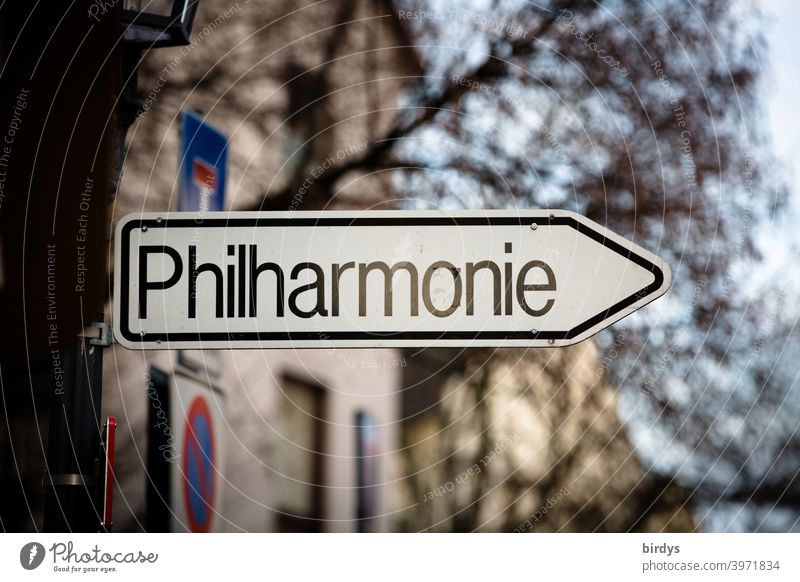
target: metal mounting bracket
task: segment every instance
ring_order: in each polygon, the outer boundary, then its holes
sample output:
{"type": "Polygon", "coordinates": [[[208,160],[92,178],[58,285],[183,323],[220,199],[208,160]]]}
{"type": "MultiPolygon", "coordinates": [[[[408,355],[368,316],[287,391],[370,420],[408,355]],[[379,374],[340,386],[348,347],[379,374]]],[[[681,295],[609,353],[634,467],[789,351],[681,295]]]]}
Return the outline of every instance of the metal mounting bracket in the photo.
{"type": "Polygon", "coordinates": [[[93,345],[103,347],[108,347],[112,345],[113,341],[113,336],[111,326],[103,322],[95,322],[91,325],[99,329],[99,336],[95,338],[90,338],[90,344],[93,345]]]}
{"type": "Polygon", "coordinates": [[[93,475],[69,474],[46,474],[43,478],[43,487],[71,486],[94,487],[97,478],[93,475]]]}

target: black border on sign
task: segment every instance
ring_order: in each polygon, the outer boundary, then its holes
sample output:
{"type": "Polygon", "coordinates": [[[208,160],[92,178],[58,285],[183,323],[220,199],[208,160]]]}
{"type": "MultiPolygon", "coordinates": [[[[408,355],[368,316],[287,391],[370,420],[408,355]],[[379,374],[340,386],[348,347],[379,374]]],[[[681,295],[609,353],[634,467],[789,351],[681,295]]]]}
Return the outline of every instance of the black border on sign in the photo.
{"type": "Polygon", "coordinates": [[[440,217],[362,217],[348,218],[270,218],[266,217],[230,218],[207,218],[199,222],[188,218],[130,220],[121,230],[120,301],[120,331],[126,340],[137,343],[156,342],[186,342],[225,341],[231,343],[250,341],[268,342],[272,341],[313,340],[324,342],[331,340],[368,340],[372,339],[421,340],[565,340],[571,339],[657,291],[663,285],[664,275],[660,267],[571,216],[468,217],[464,216],[440,217]],[[164,228],[231,227],[385,226],[529,226],[534,223],[541,226],[569,226],[655,275],[654,282],[568,331],[516,331],[508,332],[486,331],[428,332],[418,331],[376,332],[333,332],[317,331],[295,332],[230,332],[134,333],[129,329],[130,255],[130,231],[144,226],[150,229],[164,228]]]}

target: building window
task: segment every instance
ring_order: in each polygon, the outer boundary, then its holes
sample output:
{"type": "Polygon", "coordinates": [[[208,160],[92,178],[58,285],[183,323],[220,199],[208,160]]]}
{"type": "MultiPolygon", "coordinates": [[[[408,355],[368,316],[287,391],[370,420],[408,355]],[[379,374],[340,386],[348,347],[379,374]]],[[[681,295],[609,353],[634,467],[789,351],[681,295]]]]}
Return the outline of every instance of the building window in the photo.
{"type": "Polygon", "coordinates": [[[361,411],[355,414],[356,440],[356,484],[357,532],[370,532],[374,530],[374,518],[377,513],[379,443],[377,422],[369,412],[361,411]]]}
{"type": "Polygon", "coordinates": [[[276,453],[275,462],[277,493],[278,525],[281,532],[322,532],[324,482],[323,463],[323,445],[325,389],[321,386],[286,376],[283,382],[282,391],[278,396],[278,411],[275,424],[276,453]]]}

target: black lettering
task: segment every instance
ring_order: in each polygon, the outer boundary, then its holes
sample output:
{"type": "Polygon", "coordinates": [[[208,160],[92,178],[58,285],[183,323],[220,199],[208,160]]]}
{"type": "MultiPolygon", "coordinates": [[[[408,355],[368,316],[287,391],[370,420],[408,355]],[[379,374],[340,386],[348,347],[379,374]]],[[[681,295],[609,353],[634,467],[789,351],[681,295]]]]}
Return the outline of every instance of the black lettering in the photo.
{"type": "MultiPolygon", "coordinates": [[[[227,265],[227,315],[230,319],[235,316],[234,308],[235,298],[235,282],[236,280],[235,265],[227,265]]],[[[235,256],[236,249],[234,245],[228,245],[227,251],[228,255],[232,257],[235,256]]]]}
{"type": "Polygon", "coordinates": [[[196,246],[190,244],[189,249],[189,263],[190,275],[188,291],[188,318],[196,318],[196,294],[197,279],[200,274],[204,272],[211,272],[215,277],[215,307],[216,317],[220,318],[224,316],[223,307],[223,277],[222,270],[216,265],[212,263],[204,263],[198,267],[196,265],[196,246]]]}
{"type": "Polygon", "coordinates": [[[436,261],[426,271],[423,278],[423,287],[422,291],[424,304],[430,313],[437,317],[445,317],[451,315],[457,308],[460,302],[462,291],[462,286],[460,274],[456,268],[452,263],[445,261],[436,261]],[[454,282],[454,292],[452,301],[450,306],[444,310],[440,310],[435,307],[431,299],[431,291],[430,286],[432,275],[439,269],[445,269],[453,276],[454,282]]]}
{"type": "Polygon", "coordinates": [[[527,263],[523,266],[518,275],[516,288],[517,294],[517,299],[520,306],[526,313],[532,316],[540,316],[546,314],[552,307],[554,303],[554,299],[548,299],[543,307],[537,310],[530,307],[527,303],[525,296],[526,291],[556,291],[556,282],[554,274],[550,266],[542,261],[535,260],[527,263]],[[528,272],[536,268],[540,269],[547,275],[547,283],[543,284],[525,284],[525,279],[528,272]]]}
{"type": "Polygon", "coordinates": [[[245,291],[246,287],[245,283],[246,269],[246,245],[240,243],[239,247],[238,266],[238,317],[245,317],[245,308],[246,296],[245,291]]]}
{"type": "Polygon", "coordinates": [[[366,282],[369,272],[373,270],[380,270],[384,276],[384,316],[391,316],[393,312],[393,296],[392,283],[394,274],[400,269],[404,269],[408,272],[410,280],[410,315],[418,316],[418,273],[416,268],[412,263],[404,261],[397,263],[390,268],[385,262],[363,263],[359,264],[359,316],[366,316],[367,303],[366,298],[366,282]]]}
{"type": "Polygon", "coordinates": [[[179,280],[182,274],[183,268],[182,261],[179,254],[174,248],[167,246],[155,246],[148,245],[139,247],[139,318],[144,320],[147,316],[147,291],[152,290],[163,290],[174,286],[179,280]],[[147,267],[148,255],[153,253],[163,253],[168,255],[173,260],[174,266],[173,274],[165,281],[158,281],[150,282],[147,278],[147,267]]]}
{"type": "Polygon", "coordinates": [[[317,277],[315,282],[309,284],[303,285],[292,291],[289,297],[289,308],[292,313],[302,318],[309,318],[317,314],[324,316],[329,315],[324,305],[324,274],[322,268],[318,265],[314,263],[300,263],[295,266],[290,275],[292,280],[296,280],[301,271],[307,269],[314,271],[317,277]],[[315,308],[307,312],[298,308],[296,302],[298,296],[302,293],[313,289],[317,289],[317,298],[315,308]]]}
{"type": "Polygon", "coordinates": [[[355,262],[351,261],[343,265],[335,264],[332,265],[332,316],[339,316],[339,286],[341,273],[342,273],[348,269],[355,267],[355,262]]]}
{"type": "Polygon", "coordinates": [[[500,270],[497,264],[487,260],[476,263],[467,263],[466,270],[467,283],[466,284],[467,306],[467,315],[474,315],[474,280],[476,272],[482,269],[489,269],[493,275],[493,288],[494,310],[494,315],[501,315],[501,275],[500,270]]]}
{"type": "Polygon", "coordinates": [[[257,313],[257,280],[259,275],[265,271],[271,271],[275,274],[277,291],[276,298],[276,311],[277,317],[284,317],[284,274],[280,266],[274,263],[268,262],[258,265],[257,256],[257,245],[251,245],[250,256],[250,317],[256,317],[257,313]]]}

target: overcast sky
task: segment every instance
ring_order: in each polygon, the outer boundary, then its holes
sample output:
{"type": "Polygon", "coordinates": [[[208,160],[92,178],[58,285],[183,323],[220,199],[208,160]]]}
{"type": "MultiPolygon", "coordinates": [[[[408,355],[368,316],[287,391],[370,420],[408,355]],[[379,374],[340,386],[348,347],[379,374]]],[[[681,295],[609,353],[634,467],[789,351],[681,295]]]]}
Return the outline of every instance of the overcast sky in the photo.
{"type": "MultiPolygon", "coordinates": [[[[800,215],[800,188],[798,182],[800,163],[800,36],[796,30],[800,22],[800,0],[755,0],[761,4],[765,16],[766,36],[769,44],[768,58],[761,62],[763,88],[767,106],[768,121],[771,131],[778,165],[776,179],[790,187],[791,202],[784,215],[778,218],[776,225],[763,225],[758,238],[764,259],[762,280],[783,281],[783,285],[797,284],[800,278],[794,269],[787,270],[787,264],[797,259],[800,248],[800,235],[797,226],[800,215]]],[[[776,193],[772,191],[762,193],[767,200],[776,193]]],[[[753,0],[738,0],[745,3],[753,0]]],[[[775,183],[767,181],[774,188],[775,183]]]]}
{"type": "MultiPolygon", "coordinates": [[[[797,28],[800,23],[800,3],[796,0],[763,0],[767,17],[768,37],[770,44],[772,61],[766,74],[771,89],[768,93],[770,105],[770,119],[777,150],[783,161],[795,169],[800,158],[800,84],[798,80],[800,69],[800,38],[797,28]]],[[[798,193],[797,188],[793,188],[794,194],[798,193]]]]}
{"type": "MultiPolygon", "coordinates": [[[[800,238],[796,224],[800,216],[800,188],[798,182],[800,163],[800,37],[796,28],[800,23],[800,3],[796,0],[762,0],[767,18],[767,36],[770,47],[770,62],[765,74],[767,100],[774,143],[779,165],[779,176],[790,189],[792,202],[781,229],[773,231],[769,245],[774,249],[777,242],[788,255],[788,260],[796,259],[800,246],[800,238]],[[794,252],[789,251],[793,246],[794,252]]],[[[778,265],[777,272],[786,272],[778,265]]]]}

